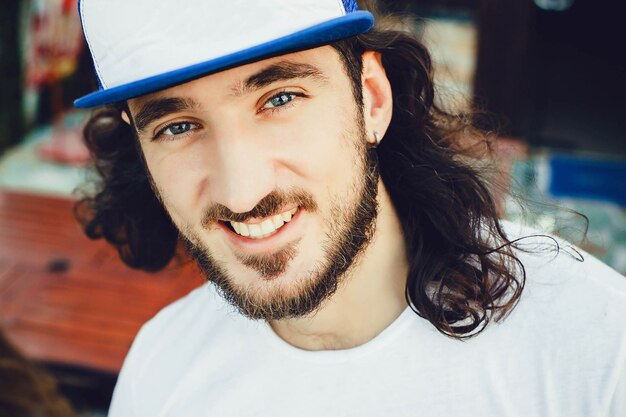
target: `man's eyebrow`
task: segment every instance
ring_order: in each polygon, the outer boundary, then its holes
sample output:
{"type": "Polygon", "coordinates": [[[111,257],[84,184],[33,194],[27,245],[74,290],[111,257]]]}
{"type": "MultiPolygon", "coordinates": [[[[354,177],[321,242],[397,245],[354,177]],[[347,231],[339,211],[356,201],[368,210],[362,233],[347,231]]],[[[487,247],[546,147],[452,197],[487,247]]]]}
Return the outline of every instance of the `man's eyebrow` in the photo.
{"type": "Polygon", "coordinates": [[[158,98],[149,100],[142,104],[134,117],[135,126],[138,131],[142,131],[151,123],[171,113],[200,107],[195,100],[188,98],[171,97],[169,98],[158,98]]]}
{"type": "Polygon", "coordinates": [[[305,63],[298,63],[284,60],[271,65],[250,76],[246,80],[232,88],[233,96],[240,96],[262,88],[278,81],[283,81],[300,78],[311,78],[321,83],[326,83],[328,79],[319,68],[313,65],[305,63]]]}

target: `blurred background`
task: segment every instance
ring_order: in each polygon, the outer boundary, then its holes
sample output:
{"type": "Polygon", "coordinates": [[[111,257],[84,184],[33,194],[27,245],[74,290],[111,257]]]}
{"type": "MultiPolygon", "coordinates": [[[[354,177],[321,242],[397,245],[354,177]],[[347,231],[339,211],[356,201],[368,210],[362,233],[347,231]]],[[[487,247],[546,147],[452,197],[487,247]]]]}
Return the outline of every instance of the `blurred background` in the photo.
{"type": "MultiPolygon", "coordinates": [[[[0,12],[0,325],[10,344],[25,356],[19,360],[37,365],[56,379],[61,396],[67,397],[78,415],[105,416],[111,392],[123,359],[138,328],[159,309],[201,283],[193,266],[183,261],[154,276],[123,267],[114,251],[102,243],[87,241],[71,216],[77,187],[95,178],[88,154],[81,141],[81,127],[90,113],[73,109],[72,100],[95,89],[91,60],[81,34],[75,0],[8,0],[0,12]]],[[[488,113],[500,175],[498,181],[508,190],[497,192],[501,217],[526,223],[537,229],[563,235],[626,275],[626,49],[618,2],[606,0],[380,0],[377,7],[401,15],[404,25],[417,34],[433,53],[441,105],[462,112],[478,109],[488,113]],[[589,217],[589,230],[585,237],[585,223],[576,211],[589,217]]]]}

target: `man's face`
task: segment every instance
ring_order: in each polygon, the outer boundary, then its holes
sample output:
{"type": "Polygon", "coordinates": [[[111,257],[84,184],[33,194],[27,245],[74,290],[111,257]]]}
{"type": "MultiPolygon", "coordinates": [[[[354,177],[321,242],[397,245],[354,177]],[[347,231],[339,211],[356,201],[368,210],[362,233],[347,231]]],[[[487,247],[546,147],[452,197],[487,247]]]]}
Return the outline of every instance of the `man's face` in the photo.
{"type": "Polygon", "coordinates": [[[362,110],[355,102],[352,86],[337,52],[328,46],[258,62],[215,74],[131,101],[129,105],[145,159],[157,193],[208,278],[216,283],[225,297],[252,318],[277,319],[300,316],[312,312],[334,292],[340,279],[371,238],[377,210],[376,197],[378,177],[375,162],[367,150],[362,110]]]}

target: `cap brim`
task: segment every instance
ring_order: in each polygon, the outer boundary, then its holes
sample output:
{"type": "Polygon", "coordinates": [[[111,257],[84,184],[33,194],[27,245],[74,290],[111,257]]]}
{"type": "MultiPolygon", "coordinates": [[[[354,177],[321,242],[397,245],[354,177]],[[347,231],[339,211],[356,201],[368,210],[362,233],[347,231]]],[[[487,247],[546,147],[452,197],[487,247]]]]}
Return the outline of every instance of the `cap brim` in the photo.
{"type": "Polygon", "coordinates": [[[165,73],[104,90],[93,92],[74,101],[75,108],[88,108],[118,102],[150,93],[192,80],[205,75],[266,58],[315,47],[366,32],[374,25],[374,19],[372,14],[366,11],[357,11],[322,23],[275,40],[227,55],[165,73]]]}

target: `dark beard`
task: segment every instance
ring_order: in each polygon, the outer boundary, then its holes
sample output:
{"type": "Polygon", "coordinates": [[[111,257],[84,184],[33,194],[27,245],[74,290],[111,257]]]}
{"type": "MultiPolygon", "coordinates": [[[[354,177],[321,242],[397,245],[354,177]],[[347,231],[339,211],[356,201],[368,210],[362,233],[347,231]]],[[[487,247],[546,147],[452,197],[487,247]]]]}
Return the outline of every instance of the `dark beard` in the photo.
{"type": "MultiPolygon", "coordinates": [[[[206,248],[185,239],[189,254],[193,257],[209,281],[213,282],[224,299],[237,308],[240,313],[252,319],[276,320],[300,317],[310,314],[316,310],[335,293],[345,273],[355,262],[371,240],[375,229],[375,222],[378,211],[377,196],[379,175],[377,156],[373,149],[366,150],[362,145],[357,150],[361,159],[362,172],[355,185],[355,202],[353,207],[337,207],[337,212],[331,214],[339,221],[333,222],[324,245],[324,260],[312,270],[297,294],[260,301],[236,286],[235,281],[228,273],[222,262],[216,260],[206,248]]],[[[246,265],[260,272],[262,276],[270,277],[283,272],[294,255],[297,242],[276,254],[267,256],[266,259],[258,258],[246,265]]]]}

